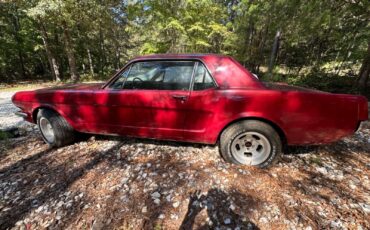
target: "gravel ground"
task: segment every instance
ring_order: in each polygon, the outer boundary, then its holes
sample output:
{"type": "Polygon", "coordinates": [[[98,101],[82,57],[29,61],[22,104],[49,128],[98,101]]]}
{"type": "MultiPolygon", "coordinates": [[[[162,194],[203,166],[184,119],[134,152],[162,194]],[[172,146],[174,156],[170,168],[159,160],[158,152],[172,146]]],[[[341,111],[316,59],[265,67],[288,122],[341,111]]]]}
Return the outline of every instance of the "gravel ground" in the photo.
{"type": "Polygon", "coordinates": [[[0,92],[0,130],[7,130],[16,127],[27,128],[33,126],[25,122],[24,122],[22,118],[15,115],[14,113],[19,110],[19,109],[12,104],[11,99],[15,92],[0,92]]]}
{"type": "Polygon", "coordinates": [[[301,147],[289,148],[279,163],[269,169],[263,170],[245,166],[238,166],[225,163],[220,157],[216,146],[185,144],[170,142],[94,136],[69,146],[57,149],[49,149],[42,141],[37,130],[28,131],[21,137],[0,141],[0,229],[157,229],[333,229],[370,229],[370,123],[366,122],[362,129],[353,136],[331,145],[316,147],[301,147]]]}

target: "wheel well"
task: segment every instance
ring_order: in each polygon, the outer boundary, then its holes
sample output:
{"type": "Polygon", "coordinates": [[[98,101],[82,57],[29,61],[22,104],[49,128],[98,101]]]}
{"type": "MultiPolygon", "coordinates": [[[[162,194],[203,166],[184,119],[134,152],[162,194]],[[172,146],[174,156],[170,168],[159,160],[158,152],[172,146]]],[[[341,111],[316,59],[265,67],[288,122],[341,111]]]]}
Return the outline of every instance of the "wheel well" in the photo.
{"type": "Polygon", "coordinates": [[[255,120],[263,122],[269,125],[275,129],[275,130],[279,135],[281,139],[282,143],[284,147],[287,145],[287,141],[286,136],[283,130],[277,125],[273,122],[269,120],[263,118],[257,117],[243,117],[245,118],[240,118],[233,121],[227,124],[221,131],[218,136],[218,139],[217,139],[219,142],[222,132],[230,126],[238,122],[248,120],[255,120]]]}
{"type": "Polygon", "coordinates": [[[32,113],[32,118],[35,124],[37,124],[37,116],[38,112],[42,109],[46,109],[54,112],[58,114],[59,114],[58,112],[51,108],[47,107],[39,107],[35,109],[34,110],[32,113]]]}

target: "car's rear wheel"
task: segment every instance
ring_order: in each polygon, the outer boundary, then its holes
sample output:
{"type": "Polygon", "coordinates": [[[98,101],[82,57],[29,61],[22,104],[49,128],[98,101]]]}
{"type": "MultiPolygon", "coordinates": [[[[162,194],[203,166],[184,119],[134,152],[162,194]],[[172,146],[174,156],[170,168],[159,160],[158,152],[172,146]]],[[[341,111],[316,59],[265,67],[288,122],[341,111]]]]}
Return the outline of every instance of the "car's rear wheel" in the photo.
{"type": "Polygon", "coordinates": [[[255,120],[245,120],[233,124],[224,130],[220,138],[220,150],[221,154],[226,161],[231,163],[256,166],[262,168],[272,165],[280,156],[282,152],[282,144],[280,136],[273,127],[263,122],[255,120]]]}
{"type": "Polygon", "coordinates": [[[43,140],[52,147],[59,147],[64,146],[71,143],[75,140],[75,132],[73,129],[65,119],[57,113],[51,110],[45,109],[41,109],[37,115],[37,123],[42,136],[43,140]]]}

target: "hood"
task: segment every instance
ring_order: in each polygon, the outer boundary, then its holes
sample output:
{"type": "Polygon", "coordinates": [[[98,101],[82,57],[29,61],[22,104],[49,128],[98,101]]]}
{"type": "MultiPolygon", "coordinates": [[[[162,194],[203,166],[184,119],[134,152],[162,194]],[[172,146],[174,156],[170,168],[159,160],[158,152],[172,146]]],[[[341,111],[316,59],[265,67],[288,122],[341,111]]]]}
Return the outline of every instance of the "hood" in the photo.
{"type": "Polygon", "coordinates": [[[297,86],[292,86],[285,83],[281,83],[279,82],[275,83],[269,82],[263,82],[266,88],[273,90],[286,91],[297,91],[322,93],[326,93],[325,92],[313,89],[306,88],[297,86]]]}
{"type": "MultiPolygon", "coordinates": [[[[39,102],[42,101],[42,102],[49,101],[50,98],[55,96],[56,94],[54,93],[59,93],[63,92],[84,90],[87,91],[99,90],[105,84],[103,83],[88,83],[84,84],[68,84],[60,86],[40,89],[33,90],[27,91],[20,91],[14,94],[12,98],[12,101],[16,106],[21,108],[25,106],[23,104],[35,101],[39,102]]],[[[68,96],[71,94],[66,93],[68,94],[58,94],[58,100],[68,100],[68,96]]]]}
{"type": "Polygon", "coordinates": [[[79,84],[68,84],[60,86],[53,87],[36,90],[37,91],[42,91],[59,90],[96,90],[101,88],[105,83],[81,83],[79,84]]]}

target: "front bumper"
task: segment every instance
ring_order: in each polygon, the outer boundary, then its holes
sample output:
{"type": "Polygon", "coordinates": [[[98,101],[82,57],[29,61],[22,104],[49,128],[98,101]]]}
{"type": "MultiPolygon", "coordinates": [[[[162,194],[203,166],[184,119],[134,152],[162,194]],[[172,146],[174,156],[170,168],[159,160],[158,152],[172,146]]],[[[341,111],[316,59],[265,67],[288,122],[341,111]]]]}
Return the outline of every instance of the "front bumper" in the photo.
{"type": "Polygon", "coordinates": [[[23,112],[17,111],[19,112],[15,112],[15,116],[16,115],[25,119],[28,117],[28,114],[23,112]]]}

